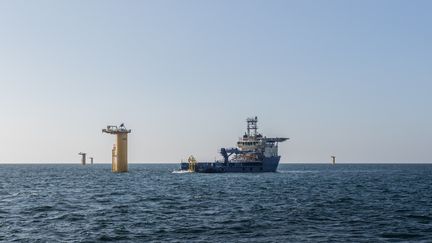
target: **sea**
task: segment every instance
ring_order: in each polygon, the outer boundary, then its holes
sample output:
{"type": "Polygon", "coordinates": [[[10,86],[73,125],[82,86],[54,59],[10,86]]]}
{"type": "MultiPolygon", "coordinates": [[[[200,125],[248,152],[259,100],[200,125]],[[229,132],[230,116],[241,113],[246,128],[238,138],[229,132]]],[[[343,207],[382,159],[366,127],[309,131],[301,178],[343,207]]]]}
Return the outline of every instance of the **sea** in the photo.
{"type": "Polygon", "coordinates": [[[432,242],[432,164],[280,164],[277,173],[254,173],[204,174],[180,172],[178,164],[129,164],[129,173],[112,173],[109,163],[82,166],[78,164],[1,164],[0,169],[0,242],[100,242],[104,241],[123,242],[432,242]]]}

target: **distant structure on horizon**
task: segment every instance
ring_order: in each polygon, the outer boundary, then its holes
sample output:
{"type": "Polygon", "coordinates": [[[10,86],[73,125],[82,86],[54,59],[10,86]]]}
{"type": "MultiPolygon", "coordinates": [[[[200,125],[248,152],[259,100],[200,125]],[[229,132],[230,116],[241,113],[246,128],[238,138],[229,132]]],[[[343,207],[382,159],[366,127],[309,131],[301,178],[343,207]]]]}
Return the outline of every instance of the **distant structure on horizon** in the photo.
{"type": "Polygon", "coordinates": [[[331,156],[332,160],[332,164],[335,165],[336,157],[335,156],[331,156]]]}
{"type": "Polygon", "coordinates": [[[77,155],[81,155],[81,165],[86,165],[86,153],[81,152],[77,155]]]}

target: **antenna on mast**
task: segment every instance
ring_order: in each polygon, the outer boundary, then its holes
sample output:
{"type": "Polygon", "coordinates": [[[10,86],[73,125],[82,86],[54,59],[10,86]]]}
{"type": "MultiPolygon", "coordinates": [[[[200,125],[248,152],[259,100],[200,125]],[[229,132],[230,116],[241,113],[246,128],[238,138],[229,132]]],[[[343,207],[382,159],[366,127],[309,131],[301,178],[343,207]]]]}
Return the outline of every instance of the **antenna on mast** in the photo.
{"type": "Polygon", "coordinates": [[[247,135],[250,136],[256,136],[257,134],[257,129],[258,129],[257,125],[258,119],[256,115],[254,118],[247,118],[247,135]]]}

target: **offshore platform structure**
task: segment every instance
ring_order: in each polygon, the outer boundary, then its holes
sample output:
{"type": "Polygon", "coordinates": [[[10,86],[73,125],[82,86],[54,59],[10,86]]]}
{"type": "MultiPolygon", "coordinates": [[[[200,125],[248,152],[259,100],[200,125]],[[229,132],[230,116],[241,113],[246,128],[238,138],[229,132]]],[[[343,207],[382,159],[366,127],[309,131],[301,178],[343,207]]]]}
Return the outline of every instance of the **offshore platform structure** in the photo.
{"type": "Polygon", "coordinates": [[[82,165],[86,165],[86,153],[81,152],[77,155],[81,155],[81,163],[82,165]]]}
{"type": "Polygon", "coordinates": [[[123,123],[119,126],[116,126],[108,125],[107,128],[102,130],[103,133],[113,134],[116,135],[116,144],[113,145],[112,154],[112,172],[127,172],[128,170],[128,166],[127,143],[127,139],[128,135],[131,131],[129,128],[129,130],[125,127],[123,123]]]}

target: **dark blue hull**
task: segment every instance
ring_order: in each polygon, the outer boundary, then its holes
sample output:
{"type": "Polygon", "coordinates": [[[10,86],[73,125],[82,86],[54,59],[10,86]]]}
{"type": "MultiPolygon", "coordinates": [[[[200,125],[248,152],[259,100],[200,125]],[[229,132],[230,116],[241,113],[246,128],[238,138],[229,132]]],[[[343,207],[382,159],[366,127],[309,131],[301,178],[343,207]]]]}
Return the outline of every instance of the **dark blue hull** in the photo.
{"type": "MultiPolygon", "coordinates": [[[[275,157],[265,158],[262,162],[250,161],[252,162],[226,162],[228,163],[220,162],[197,162],[195,168],[195,172],[202,173],[225,173],[234,172],[239,173],[262,172],[276,172],[279,162],[280,156],[275,157]]],[[[189,170],[189,162],[181,162],[181,170],[189,170]]]]}

